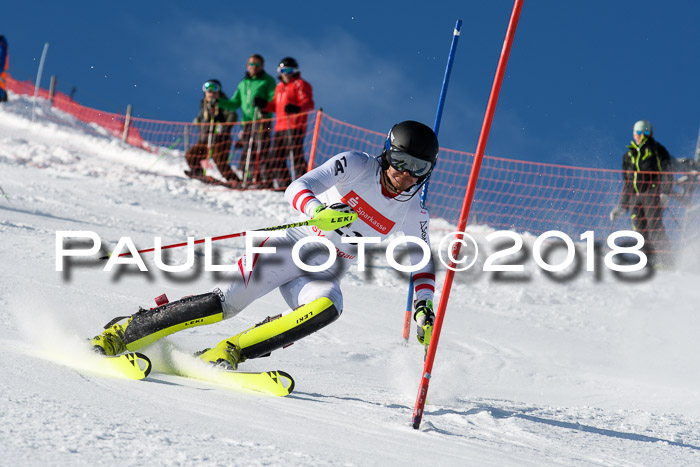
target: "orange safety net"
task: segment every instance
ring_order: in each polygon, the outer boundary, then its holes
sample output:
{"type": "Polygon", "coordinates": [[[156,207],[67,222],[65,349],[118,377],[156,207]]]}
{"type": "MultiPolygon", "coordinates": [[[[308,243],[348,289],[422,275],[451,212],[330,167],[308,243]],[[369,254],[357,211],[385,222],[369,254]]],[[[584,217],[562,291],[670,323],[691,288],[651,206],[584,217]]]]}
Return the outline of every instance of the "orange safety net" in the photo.
{"type": "MultiPolygon", "coordinates": [[[[219,177],[230,167],[238,178],[245,178],[250,189],[263,188],[284,189],[291,180],[300,176],[309,168],[318,166],[339,152],[357,150],[376,156],[380,153],[387,135],[346,123],[316,110],[308,113],[308,130],[302,134],[274,134],[274,119],[219,125],[210,139],[211,125],[160,121],[131,117],[126,141],[133,146],[160,153],[167,149],[179,149],[191,163],[202,167],[208,175],[219,177]]],[[[539,235],[548,230],[559,230],[577,242],[585,231],[595,231],[596,240],[603,242],[614,231],[632,229],[632,210],[612,222],[608,214],[618,203],[622,186],[622,171],[555,165],[484,156],[470,218],[470,222],[539,235]]],[[[658,243],[663,251],[677,250],[688,236],[697,237],[700,232],[700,215],[698,189],[700,182],[697,172],[675,173],[668,209],[648,211],[645,225],[636,220],[645,236],[662,238],[658,243]],[[666,234],[672,243],[662,239],[666,234]]],[[[458,220],[474,155],[467,152],[441,148],[437,165],[430,180],[427,202],[432,217],[443,218],[454,225],[458,220]]],[[[106,131],[114,137],[123,138],[125,116],[104,112],[79,105],[64,94],[56,93],[52,105],[76,117],[75,126],[93,134],[102,134],[106,131]]],[[[8,88],[11,92],[33,95],[34,85],[8,78],[8,88]]],[[[46,98],[48,93],[41,89],[39,95],[46,98]]]]}

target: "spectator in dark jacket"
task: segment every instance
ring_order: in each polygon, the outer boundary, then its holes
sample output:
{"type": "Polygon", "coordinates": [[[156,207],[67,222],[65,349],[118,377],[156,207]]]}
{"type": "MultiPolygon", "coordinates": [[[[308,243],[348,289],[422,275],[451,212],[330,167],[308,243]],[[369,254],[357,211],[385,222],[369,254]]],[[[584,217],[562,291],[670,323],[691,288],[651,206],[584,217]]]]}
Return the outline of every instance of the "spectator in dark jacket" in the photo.
{"type": "Polygon", "coordinates": [[[280,81],[275,88],[274,101],[270,103],[266,109],[273,109],[276,114],[275,132],[273,140],[273,153],[269,164],[271,175],[278,187],[285,188],[295,179],[300,177],[306,173],[307,166],[303,150],[303,143],[307,126],[308,112],[314,108],[313,94],[311,85],[301,78],[298,62],[292,57],[284,57],[277,68],[278,76],[280,81]]]}
{"type": "Polygon", "coordinates": [[[217,101],[221,97],[225,98],[220,81],[212,78],[203,84],[204,97],[201,101],[199,114],[193,121],[199,126],[199,137],[197,143],[186,151],[186,159],[190,169],[188,175],[195,177],[200,177],[204,175],[204,171],[202,167],[202,161],[211,157],[215,163],[220,173],[228,181],[238,183],[239,179],[229,164],[229,155],[232,141],[231,136],[232,126],[237,120],[237,115],[235,111],[223,109],[218,106],[217,101]]]}
{"type": "Polygon", "coordinates": [[[629,212],[633,230],[642,234],[645,240],[644,251],[652,265],[670,262],[670,243],[663,224],[663,213],[667,205],[674,178],[670,172],[671,158],[666,148],[654,139],[652,125],[646,119],[635,122],[633,129],[633,139],[623,157],[623,186],[619,203],[610,213],[611,221],[625,212],[629,212]]]}

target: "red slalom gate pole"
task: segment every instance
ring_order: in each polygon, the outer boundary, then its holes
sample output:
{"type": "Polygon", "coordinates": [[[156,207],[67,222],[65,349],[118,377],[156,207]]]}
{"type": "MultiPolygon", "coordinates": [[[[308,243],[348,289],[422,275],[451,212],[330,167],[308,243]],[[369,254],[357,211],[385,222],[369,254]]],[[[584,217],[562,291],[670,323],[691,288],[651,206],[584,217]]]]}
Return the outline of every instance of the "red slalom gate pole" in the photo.
{"type": "MultiPolygon", "coordinates": [[[[515,0],[503,47],[497,68],[478,143],[458,224],[458,232],[464,232],[466,228],[469,212],[474,196],[481,165],[505,71],[523,3],[523,0],[515,0]]],[[[413,429],[419,429],[422,418],[430,379],[439,340],[441,329],[454,275],[456,264],[451,262],[446,274],[432,332],[430,344],[424,363],[424,367],[416,402],[413,413],[412,423],[413,429]]],[[[461,242],[457,241],[453,245],[452,258],[457,258],[461,249],[461,242]]]]}

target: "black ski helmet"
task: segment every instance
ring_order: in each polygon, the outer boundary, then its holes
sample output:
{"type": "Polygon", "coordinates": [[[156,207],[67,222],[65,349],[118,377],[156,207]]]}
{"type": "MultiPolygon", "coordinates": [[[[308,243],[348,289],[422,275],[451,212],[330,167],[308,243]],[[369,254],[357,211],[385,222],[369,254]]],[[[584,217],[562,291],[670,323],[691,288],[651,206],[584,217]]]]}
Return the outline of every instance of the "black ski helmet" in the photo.
{"type": "Polygon", "coordinates": [[[294,58],[290,57],[284,57],[280,62],[277,69],[278,74],[282,75],[282,69],[287,68],[292,68],[293,70],[292,74],[295,74],[299,72],[299,66],[297,62],[294,58]]]}
{"type": "Polygon", "coordinates": [[[284,57],[280,62],[279,66],[282,67],[287,67],[298,68],[299,66],[297,62],[294,58],[290,57],[284,57]]]}
{"type": "Polygon", "coordinates": [[[383,170],[387,170],[389,166],[388,153],[393,150],[404,152],[419,159],[427,161],[431,163],[430,171],[418,179],[419,183],[427,178],[431,173],[437,159],[439,148],[437,136],[431,128],[419,122],[409,120],[394,125],[388,133],[383,152],[380,157],[380,163],[383,170]]]}

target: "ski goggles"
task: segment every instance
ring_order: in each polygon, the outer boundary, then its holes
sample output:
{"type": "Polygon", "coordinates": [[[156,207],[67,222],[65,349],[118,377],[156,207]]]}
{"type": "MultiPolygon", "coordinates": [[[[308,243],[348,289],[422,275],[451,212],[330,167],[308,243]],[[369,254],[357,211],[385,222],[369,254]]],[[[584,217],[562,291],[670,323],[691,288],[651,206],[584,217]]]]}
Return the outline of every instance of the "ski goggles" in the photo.
{"type": "Polygon", "coordinates": [[[642,131],[635,131],[635,134],[641,136],[642,134],[648,136],[650,135],[650,131],[646,130],[642,131]]]}
{"type": "Polygon", "coordinates": [[[296,72],[297,71],[296,68],[292,67],[278,67],[277,72],[278,70],[278,74],[292,74],[296,72]]]}
{"type": "Polygon", "coordinates": [[[387,151],[387,158],[390,165],[396,170],[402,172],[407,171],[412,177],[419,178],[428,174],[432,169],[432,164],[431,162],[420,159],[405,152],[393,148],[387,151]]]}
{"type": "Polygon", "coordinates": [[[211,81],[208,81],[203,84],[202,88],[203,92],[217,92],[221,89],[220,85],[216,83],[211,81]]]}

